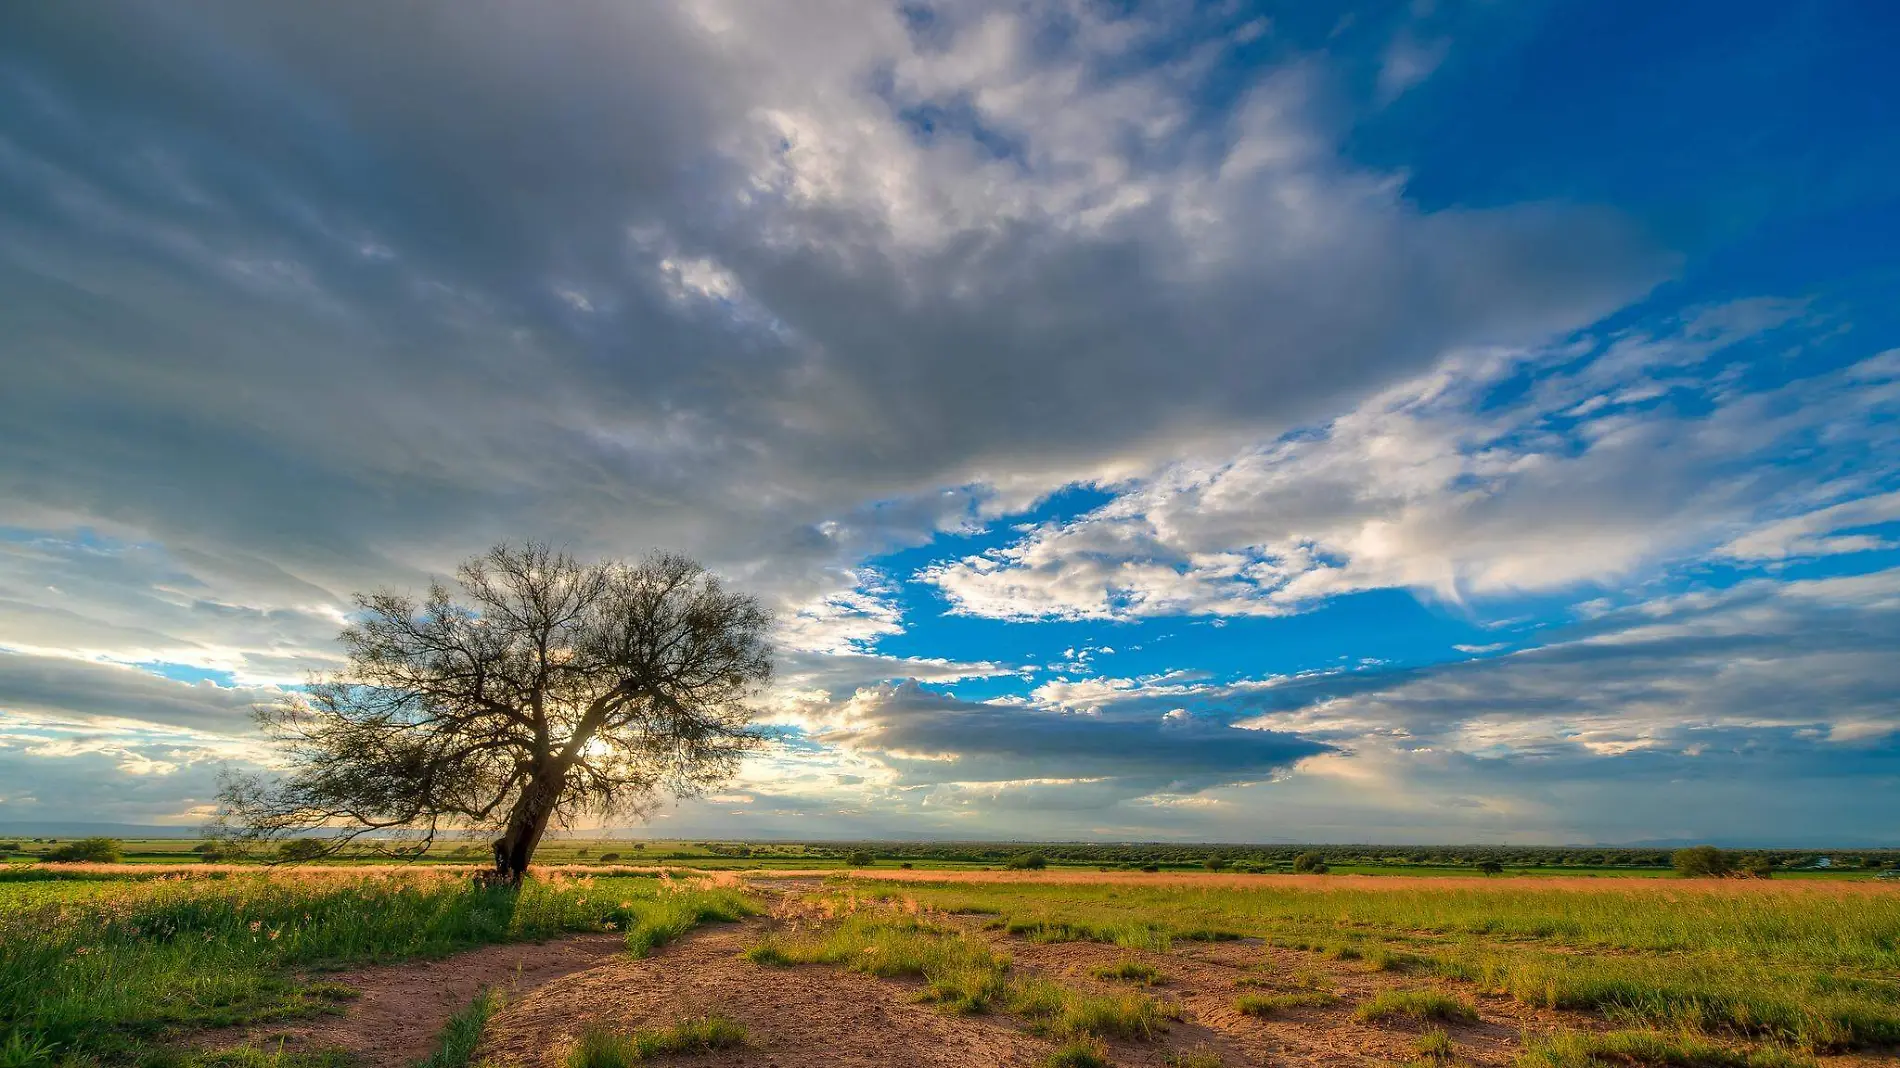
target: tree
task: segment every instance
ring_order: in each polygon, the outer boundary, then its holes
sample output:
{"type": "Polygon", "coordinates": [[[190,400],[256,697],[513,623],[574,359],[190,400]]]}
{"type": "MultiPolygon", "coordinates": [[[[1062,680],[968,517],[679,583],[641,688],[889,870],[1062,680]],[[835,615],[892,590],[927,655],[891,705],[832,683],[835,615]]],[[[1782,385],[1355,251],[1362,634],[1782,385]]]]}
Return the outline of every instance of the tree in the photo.
{"type": "Polygon", "coordinates": [[[1297,873],[1315,873],[1322,874],[1327,871],[1323,856],[1313,852],[1303,852],[1296,857],[1293,864],[1293,870],[1297,873]]]}
{"type": "Polygon", "coordinates": [[[1203,861],[1203,865],[1207,870],[1217,872],[1224,870],[1228,866],[1228,862],[1224,857],[1218,856],[1210,856],[1203,861]]]}
{"type": "Polygon", "coordinates": [[[494,879],[519,882],[549,826],[587,814],[645,814],[660,795],[695,796],[722,783],[763,736],[749,728],[751,700],[770,675],[769,616],[753,597],[729,591],[700,565],[682,556],[659,553],[635,563],[584,564],[540,544],[502,545],[461,565],[456,574],[463,600],[438,581],[421,603],[390,591],[357,597],[358,619],[340,634],[348,666],[313,683],[300,698],[257,709],[258,723],[287,756],[291,771],[280,779],[229,777],[220,796],[220,828],[252,840],[324,832],[333,848],[367,833],[409,832],[428,844],[442,831],[473,827],[493,830],[494,879]]]}
{"type": "Polygon", "coordinates": [[[1005,868],[1016,870],[1041,870],[1047,867],[1046,857],[1041,852],[1031,852],[1009,857],[1004,864],[1005,868]]]}
{"type": "Polygon", "coordinates": [[[1478,871],[1487,876],[1501,875],[1504,869],[1501,863],[1497,861],[1488,859],[1479,862],[1476,866],[1478,871]]]}
{"type": "Polygon", "coordinates": [[[89,837],[77,840],[45,853],[41,860],[50,863],[118,863],[123,859],[119,840],[101,837],[89,837]]]}
{"type": "Polygon", "coordinates": [[[319,839],[304,837],[285,840],[279,844],[276,853],[277,859],[284,862],[295,863],[307,862],[323,858],[330,853],[330,847],[319,839]]]}
{"type": "Polygon", "coordinates": [[[1672,864],[1676,871],[1685,877],[1716,876],[1726,875],[1734,869],[1734,863],[1730,855],[1713,846],[1704,845],[1676,850],[1672,855],[1672,864]]]}
{"type": "Polygon", "coordinates": [[[875,857],[871,852],[863,850],[849,852],[846,858],[847,866],[853,868],[867,868],[875,865],[875,857]]]}

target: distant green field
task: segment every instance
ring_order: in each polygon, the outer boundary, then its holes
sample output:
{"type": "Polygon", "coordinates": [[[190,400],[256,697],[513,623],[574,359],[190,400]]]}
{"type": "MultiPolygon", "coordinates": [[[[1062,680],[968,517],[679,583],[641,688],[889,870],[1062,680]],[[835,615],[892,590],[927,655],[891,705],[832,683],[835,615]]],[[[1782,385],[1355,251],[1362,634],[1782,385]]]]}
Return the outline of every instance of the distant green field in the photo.
{"type": "MultiPolygon", "coordinates": [[[[1479,860],[1495,860],[1510,875],[1614,878],[1671,876],[1667,853],[1654,850],[1565,851],[1551,848],[1509,850],[1496,847],[1218,846],[1139,846],[1057,843],[765,842],[563,837],[545,843],[535,858],[542,864],[672,865],[711,870],[834,869],[848,867],[851,853],[867,851],[879,868],[909,864],[917,870],[969,870],[1003,866],[1010,858],[1034,851],[1055,868],[1126,870],[1149,867],[1164,871],[1203,870],[1209,856],[1223,859],[1227,872],[1288,872],[1297,853],[1312,851],[1324,856],[1332,871],[1341,874],[1470,876],[1479,860]]],[[[1780,878],[1825,879],[1864,878],[1900,864],[1900,851],[1842,851],[1836,855],[1811,851],[1767,851],[1780,878]],[[1809,866],[1821,855],[1841,862],[1823,869],[1809,866]]],[[[198,863],[201,838],[119,839],[124,861],[133,864],[198,863]]],[[[424,855],[401,857],[423,863],[484,864],[487,845],[475,839],[437,841],[424,855]]],[[[0,852],[0,858],[12,864],[31,863],[58,846],[60,840],[0,839],[0,844],[21,847],[0,852]]],[[[366,846],[323,863],[386,863],[394,859],[389,851],[366,846]]]]}

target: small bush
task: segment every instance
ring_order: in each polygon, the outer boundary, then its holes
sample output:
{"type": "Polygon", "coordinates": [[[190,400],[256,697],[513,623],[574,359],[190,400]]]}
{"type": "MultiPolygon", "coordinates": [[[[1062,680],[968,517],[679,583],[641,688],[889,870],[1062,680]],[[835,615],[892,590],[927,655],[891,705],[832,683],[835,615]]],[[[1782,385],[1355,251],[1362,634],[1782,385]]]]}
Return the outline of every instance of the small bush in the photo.
{"type": "Polygon", "coordinates": [[[909,870],[913,869],[913,863],[908,861],[900,862],[900,868],[904,870],[909,870]]]}
{"type": "Polygon", "coordinates": [[[1005,867],[1012,870],[1041,870],[1047,867],[1047,860],[1041,853],[1033,852],[1009,858],[1005,863],[1005,867]]]}
{"type": "Polygon", "coordinates": [[[119,840],[101,837],[90,837],[80,839],[46,852],[41,860],[50,863],[118,863],[123,859],[119,840]]]}
{"type": "Polygon", "coordinates": [[[17,853],[22,851],[22,843],[15,841],[0,841],[0,853],[17,853]]]}
{"type": "Polygon", "coordinates": [[[1478,1015],[1474,1007],[1458,997],[1431,990],[1384,991],[1360,1005],[1354,1014],[1364,1022],[1376,1022],[1396,1017],[1405,1017],[1463,1023],[1477,1022],[1478,1015]]]}
{"type": "Polygon", "coordinates": [[[1494,860],[1485,860],[1480,862],[1476,866],[1476,870],[1485,875],[1490,876],[1501,875],[1504,869],[1502,864],[1494,860]]]}
{"type": "Polygon", "coordinates": [[[848,854],[845,861],[847,866],[853,868],[867,868],[875,865],[875,856],[868,851],[858,850],[848,854]]]}
{"type": "Polygon", "coordinates": [[[1772,877],[1775,867],[1774,862],[1769,858],[1763,856],[1756,855],[1743,858],[1739,863],[1738,867],[1740,872],[1752,878],[1759,878],[1764,879],[1772,877]]]}
{"type": "Polygon", "coordinates": [[[1140,870],[1144,872],[1153,873],[1157,872],[1161,869],[1158,864],[1149,863],[1141,866],[1140,870]]]}
{"type": "Polygon", "coordinates": [[[1216,872],[1224,870],[1229,866],[1229,862],[1224,857],[1216,856],[1212,856],[1205,859],[1203,865],[1207,870],[1216,872]]]}
{"type": "Polygon", "coordinates": [[[622,859],[622,854],[615,852],[608,852],[601,855],[600,860],[606,863],[616,862],[622,859]]]}
{"type": "Polygon", "coordinates": [[[1733,858],[1727,853],[1713,846],[1705,845],[1680,849],[1672,853],[1672,865],[1679,874],[1686,877],[1709,877],[1726,875],[1735,869],[1733,858]]]}

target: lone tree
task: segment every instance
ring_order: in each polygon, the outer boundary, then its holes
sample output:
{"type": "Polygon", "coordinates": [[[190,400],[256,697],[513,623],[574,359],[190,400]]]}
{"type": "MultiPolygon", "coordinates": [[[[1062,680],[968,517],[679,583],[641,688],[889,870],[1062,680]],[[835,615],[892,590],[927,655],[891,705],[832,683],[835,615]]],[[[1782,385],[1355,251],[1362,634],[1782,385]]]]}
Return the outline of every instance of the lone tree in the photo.
{"type": "Polygon", "coordinates": [[[361,616],[341,633],[348,667],[313,683],[300,698],[256,710],[257,722],[288,756],[289,772],[273,782],[253,775],[227,779],[220,797],[220,829],[235,839],[259,839],[321,831],[332,851],[365,834],[396,832],[419,835],[424,845],[448,828],[493,828],[494,878],[518,883],[550,823],[589,814],[645,814],[660,795],[694,796],[726,780],[762,736],[750,728],[750,701],[771,675],[770,616],[753,597],[728,590],[704,568],[683,556],[659,553],[635,563],[583,564],[544,545],[500,546],[461,565],[457,574],[462,597],[436,582],[422,603],[388,591],[356,598],[361,616]]]}

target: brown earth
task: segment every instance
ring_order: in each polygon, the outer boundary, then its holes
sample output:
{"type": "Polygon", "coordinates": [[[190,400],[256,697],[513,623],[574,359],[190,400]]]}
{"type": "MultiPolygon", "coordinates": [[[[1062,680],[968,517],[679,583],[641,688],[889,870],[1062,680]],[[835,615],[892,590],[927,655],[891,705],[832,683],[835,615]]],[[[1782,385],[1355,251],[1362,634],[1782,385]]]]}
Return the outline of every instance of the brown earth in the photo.
{"type": "MultiPolygon", "coordinates": [[[[366,1068],[394,1068],[428,1056],[448,1018],[469,1005],[484,988],[492,988],[511,1001],[566,975],[592,968],[625,952],[624,935],[589,934],[542,943],[517,943],[483,947],[440,959],[370,967],[323,975],[322,981],[345,985],[356,992],[339,1013],[244,1029],[240,1040],[266,1049],[314,1050],[341,1049],[357,1057],[366,1068]]],[[[217,1045],[230,1045],[233,1035],[216,1033],[217,1045]]]]}

